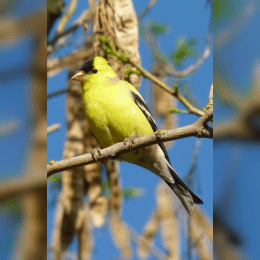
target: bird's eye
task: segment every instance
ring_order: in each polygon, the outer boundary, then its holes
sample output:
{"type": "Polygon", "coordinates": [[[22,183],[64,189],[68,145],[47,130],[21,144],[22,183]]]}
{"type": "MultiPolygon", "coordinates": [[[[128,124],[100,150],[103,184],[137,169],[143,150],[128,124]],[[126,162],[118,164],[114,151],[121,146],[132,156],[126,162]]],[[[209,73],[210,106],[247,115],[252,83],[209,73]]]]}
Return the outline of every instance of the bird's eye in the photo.
{"type": "Polygon", "coordinates": [[[92,73],[97,73],[99,71],[95,68],[93,68],[92,71],[92,73]]]}

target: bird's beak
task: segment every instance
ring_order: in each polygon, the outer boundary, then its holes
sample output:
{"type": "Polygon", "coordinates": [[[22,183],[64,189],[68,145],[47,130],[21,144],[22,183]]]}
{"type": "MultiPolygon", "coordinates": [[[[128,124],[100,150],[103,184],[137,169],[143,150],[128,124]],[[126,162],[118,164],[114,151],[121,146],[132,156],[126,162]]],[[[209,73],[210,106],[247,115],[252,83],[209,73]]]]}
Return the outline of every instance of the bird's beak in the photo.
{"type": "Polygon", "coordinates": [[[84,76],[86,75],[85,72],[84,72],[80,70],[80,71],[75,74],[71,79],[73,80],[82,81],[84,80],[84,76]]]}

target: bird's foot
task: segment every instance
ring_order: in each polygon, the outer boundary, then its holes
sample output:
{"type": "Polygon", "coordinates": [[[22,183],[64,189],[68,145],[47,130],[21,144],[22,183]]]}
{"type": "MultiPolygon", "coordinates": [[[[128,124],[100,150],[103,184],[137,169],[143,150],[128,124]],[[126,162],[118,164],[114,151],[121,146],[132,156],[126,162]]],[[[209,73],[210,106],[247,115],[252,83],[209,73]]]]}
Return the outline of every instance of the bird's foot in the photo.
{"type": "Polygon", "coordinates": [[[101,149],[99,148],[94,148],[91,152],[91,154],[95,162],[96,161],[97,162],[96,154],[97,156],[97,154],[101,156],[101,149]]]}
{"type": "MultiPolygon", "coordinates": [[[[132,146],[135,142],[134,143],[134,139],[138,138],[136,137],[132,137],[128,138],[125,138],[124,141],[124,145],[127,145],[128,142],[129,148],[132,152],[132,146]]],[[[140,151],[137,150],[133,151],[133,154],[137,155],[139,152],[140,151]]]]}

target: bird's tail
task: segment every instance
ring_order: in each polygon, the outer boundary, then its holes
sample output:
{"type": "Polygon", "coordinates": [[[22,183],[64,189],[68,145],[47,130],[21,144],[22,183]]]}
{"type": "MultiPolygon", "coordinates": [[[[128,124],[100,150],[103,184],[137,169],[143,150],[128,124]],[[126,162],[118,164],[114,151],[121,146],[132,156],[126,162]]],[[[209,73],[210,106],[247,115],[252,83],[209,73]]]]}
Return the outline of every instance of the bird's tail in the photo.
{"type": "Polygon", "coordinates": [[[182,181],[178,175],[173,169],[172,167],[169,167],[169,171],[170,170],[173,177],[174,177],[175,183],[173,183],[166,181],[166,182],[176,194],[189,214],[191,214],[193,210],[193,204],[203,204],[203,202],[187,185],[182,181]]]}

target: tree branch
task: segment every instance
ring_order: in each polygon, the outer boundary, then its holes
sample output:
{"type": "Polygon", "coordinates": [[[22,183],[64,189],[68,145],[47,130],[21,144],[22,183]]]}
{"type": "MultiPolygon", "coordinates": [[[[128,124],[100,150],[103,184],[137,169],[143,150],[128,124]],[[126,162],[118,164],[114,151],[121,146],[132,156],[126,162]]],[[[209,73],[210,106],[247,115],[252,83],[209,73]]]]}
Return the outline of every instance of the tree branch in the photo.
{"type": "Polygon", "coordinates": [[[31,190],[36,190],[40,188],[48,186],[47,185],[47,180],[43,178],[37,178],[26,177],[19,179],[15,179],[4,182],[1,182],[0,193],[0,202],[15,196],[20,196],[27,193],[33,191],[31,190]]]}
{"type": "Polygon", "coordinates": [[[205,113],[202,117],[200,117],[196,123],[197,124],[199,125],[197,126],[203,127],[207,127],[207,123],[213,119],[213,107],[210,107],[205,113]]]}
{"type": "Polygon", "coordinates": [[[125,153],[143,148],[157,143],[180,139],[185,137],[189,137],[193,136],[196,137],[213,138],[213,129],[207,126],[207,122],[213,118],[213,108],[209,108],[206,112],[196,123],[175,129],[169,130],[168,131],[160,130],[148,135],[135,139],[131,149],[122,142],[113,145],[104,149],[102,149],[100,154],[95,155],[95,161],[93,158],[92,154],[90,153],[59,161],[47,164],[47,178],[58,172],[70,169],[76,167],[85,165],[109,159],[114,159],[119,156],[125,153]]]}

